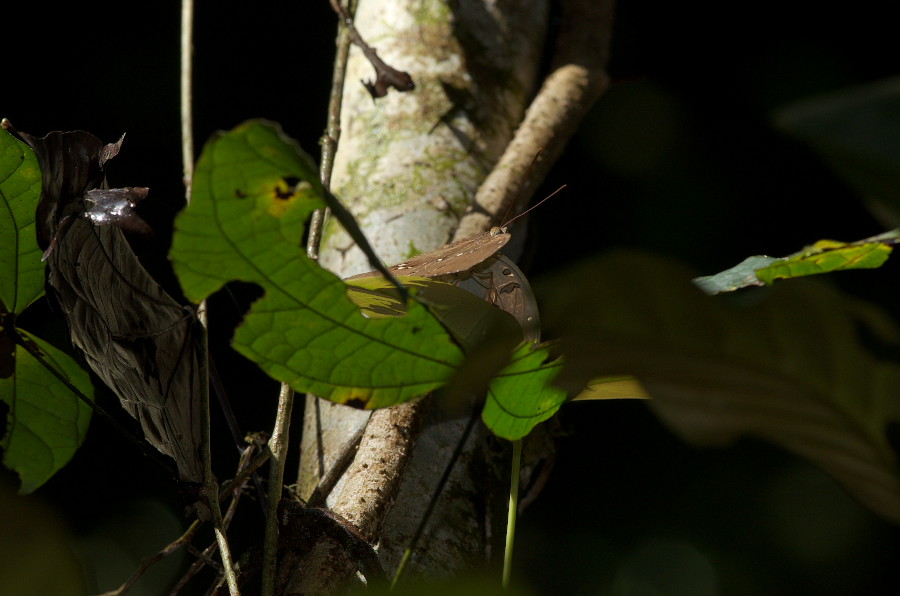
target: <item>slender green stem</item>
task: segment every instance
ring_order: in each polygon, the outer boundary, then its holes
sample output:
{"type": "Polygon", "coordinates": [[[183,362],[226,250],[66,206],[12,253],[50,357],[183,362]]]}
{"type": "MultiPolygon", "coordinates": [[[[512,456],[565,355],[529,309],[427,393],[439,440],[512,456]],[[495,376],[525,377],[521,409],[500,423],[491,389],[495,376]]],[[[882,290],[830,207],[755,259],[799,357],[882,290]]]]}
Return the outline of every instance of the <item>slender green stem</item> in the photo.
{"type": "MultiPolygon", "coordinates": [[[[326,189],[330,189],[333,164],[341,132],[340,123],[340,116],[342,105],[344,83],[349,50],[351,44],[345,23],[341,22],[338,26],[336,52],[328,110],[326,134],[321,139],[322,149],[320,167],[320,180],[326,189]]],[[[321,237],[328,209],[320,209],[315,211],[310,222],[307,246],[307,254],[310,259],[317,260],[321,241],[321,237]]]]}
{"type": "Polygon", "coordinates": [[[289,385],[282,383],[274,428],[268,444],[271,455],[268,489],[268,509],[266,519],[265,536],[263,548],[263,565],[262,596],[273,596],[277,563],[278,521],[278,507],[281,499],[286,455],[288,447],[290,422],[294,398],[294,391],[289,385]]]}
{"type": "Polygon", "coordinates": [[[510,493],[504,561],[502,581],[502,585],[504,589],[508,589],[510,584],[513,546],[515,533],[516,517],[518,504],[519,481],[522,450],[522,439],[513,442],[512,464],[510,486],[510,493]]]}

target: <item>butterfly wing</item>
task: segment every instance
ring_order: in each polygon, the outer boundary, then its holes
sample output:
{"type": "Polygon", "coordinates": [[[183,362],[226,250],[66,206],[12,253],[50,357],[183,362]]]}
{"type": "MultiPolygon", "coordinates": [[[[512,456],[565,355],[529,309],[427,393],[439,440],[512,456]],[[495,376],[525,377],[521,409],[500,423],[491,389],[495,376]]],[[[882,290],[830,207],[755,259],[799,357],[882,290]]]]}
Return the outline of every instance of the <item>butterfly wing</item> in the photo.
{"type": "MultiPolygon", "coordinates": [[[[491,231],[469,237],[427,253],[422,254],[388,268],[391,273],[397,276],[403,276],[433,278],[461,273],[473,268],[496,253],[508,243],[512,236],[504,231],[496,229],[491,231]]],[[[354,279],[377,276],[378,272],[374,271],[353,276],[348,279],[354,279]]]]}
{"type": "Polygon", "coordinates": [[[536,342],[540,340],[540,319],[535,295],[525,275],[511,259],[502,253],[497,253],[472,269],[469,275],[456,281],[456,285],[490,302],[499,308],[513,315],[517,320],[522,328],[525,339],[536,342]]]}

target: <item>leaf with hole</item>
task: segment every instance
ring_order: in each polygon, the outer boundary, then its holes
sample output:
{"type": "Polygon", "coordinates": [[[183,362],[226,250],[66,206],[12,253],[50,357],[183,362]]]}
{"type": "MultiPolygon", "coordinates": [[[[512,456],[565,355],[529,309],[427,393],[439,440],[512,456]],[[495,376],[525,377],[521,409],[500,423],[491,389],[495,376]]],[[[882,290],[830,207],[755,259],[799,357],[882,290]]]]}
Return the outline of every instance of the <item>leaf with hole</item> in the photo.
{"type": "Polygon", "coordinates": [[[171,259],[187,296],[198,302],[234,279],[260,285],[266,294],[253,305],[235,334],[232,346],[277,380],[288,383],[297,391],[310,392],[333,401],[364,408],[386,407],[418,397],[446,383],[464,359],[463,351],[424,306],[411,301],[408,313],[400,318],[368,319],[348,297],[345,283],[307,258],[301,247],[305,223],[313,210],[324,205],[324,192],[311,159],[274,124],[251,120],[226,133],[220,133],[207,143],[195,169],[192,204],[177,217],[171,259]]]}

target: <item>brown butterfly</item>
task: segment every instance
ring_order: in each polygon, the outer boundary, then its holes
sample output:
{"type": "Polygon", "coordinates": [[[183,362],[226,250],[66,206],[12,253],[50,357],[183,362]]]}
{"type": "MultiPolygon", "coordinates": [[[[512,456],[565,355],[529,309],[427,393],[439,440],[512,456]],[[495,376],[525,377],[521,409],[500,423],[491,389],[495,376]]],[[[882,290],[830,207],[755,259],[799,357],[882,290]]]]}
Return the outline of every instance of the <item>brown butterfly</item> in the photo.
{"type": "MultiPolygon", "coordinates": [[[[468,237],[427,253],[422,254],[388,268],[391,273],[398,276],[433,278],[455,274],[467,271],[491,257],[507,244],[511,238],[506,227],[494,227],[490,231],[468,237]]],[[[376,270],[350,277],[349,279],[357,279],[381,275],[376,270]]]]}
{"type": "MultiPolygon", "coordinates": [[[[388,268],[391,273],[397,276],[436,278],[467,272],[494,256],[510,241],[511,236],[508,232],[508,226],[560,192],[566,186],[563,186],[529,209],[512,219],[502,226],[492,228],[488,231],[453,242],[433,251],[416,256],[388,268]]],[[[353,276],[347,279],[355,279],[371,277],[379,275],[377,270],[353,276]]]]}

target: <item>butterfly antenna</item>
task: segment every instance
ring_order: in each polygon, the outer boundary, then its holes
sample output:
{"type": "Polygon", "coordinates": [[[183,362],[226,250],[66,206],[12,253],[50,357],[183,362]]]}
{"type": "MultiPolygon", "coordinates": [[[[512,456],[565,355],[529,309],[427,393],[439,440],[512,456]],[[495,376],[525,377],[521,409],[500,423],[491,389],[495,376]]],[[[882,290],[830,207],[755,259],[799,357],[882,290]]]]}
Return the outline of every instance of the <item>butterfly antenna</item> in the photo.
{"type": "Polygon", "coordinates": [[[536,204],[526,210],[520,214],[506,222],[503,226],[508,226],[514,222],[518,219],[526,215],[537,208],[545,202],[553,197],[568,186],[564,184],[559,188],[536,204]]]}
{"type": "MultiPolygon", "coordinates": [[[[506,223],[501,224],[501,227],[507,225],[516,219],[507,220],[518,200],[522,189],[521,184],[517,190],[515,198],[511,201],[505,213],[502,221],[506,223]]],[[[538,149],[524,176],[523,181],[529,180],[534,167],[540,156],[542,154],[543,148],[538,148],[538,149]]]]}

